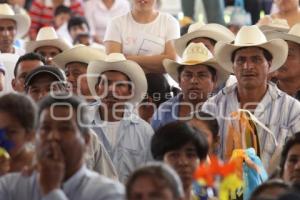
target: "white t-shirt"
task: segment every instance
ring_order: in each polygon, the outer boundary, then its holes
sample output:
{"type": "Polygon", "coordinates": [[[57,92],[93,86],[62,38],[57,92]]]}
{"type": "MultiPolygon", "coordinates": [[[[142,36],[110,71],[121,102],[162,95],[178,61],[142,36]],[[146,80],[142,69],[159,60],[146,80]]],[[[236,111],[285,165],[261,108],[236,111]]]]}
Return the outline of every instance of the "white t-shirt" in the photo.
{"type": "Polygon", "coordinates": [[[116,142],[117,138],[117,134],[120,123],[120,121],[112,122],[110,122],[106,121],[104,126],[102,128],[103,131],[110,143],[113,148],[115,147],[116,142]]]}
{"type": "Polygon", "coordinates": [[[123,15],[130,11],[130,5],[128,1],[129,0],[116,0],[110,9],[108,9],[105,5],[102,0],[90,0],[84,3],[85,15],[90,27],[91,31],[91,33],[97,35],[101,39],[103,40],[108,22],[113,18],[118,16],[123,15]]]}
{"type": "Polygon", "coordinates": [[[132,55],[158,55],[163,53],[165,49],[165,43],[171,40],[176,39],[180,37],[180,26],[178,21],[174,17],[167,13],[159,12],[158,16],[152,22],[145,24],[141,24],[136,22],[133,18],[131,12],[130,12],[125,15],[115,18],[110,22],[108,26],[105,34],[104,41],[113,41],[118,42],[122,44],[123,54],[132,55]]]}

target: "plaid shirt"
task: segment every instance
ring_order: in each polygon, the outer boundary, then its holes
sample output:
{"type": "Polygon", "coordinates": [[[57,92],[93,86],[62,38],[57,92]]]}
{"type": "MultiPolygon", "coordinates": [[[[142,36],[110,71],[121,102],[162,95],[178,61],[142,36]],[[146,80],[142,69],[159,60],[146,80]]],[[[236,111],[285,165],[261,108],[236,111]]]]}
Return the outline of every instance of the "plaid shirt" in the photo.
{"type": "MultiPolygon", "coordinates": [[[[279,146],[283,145],[287,137],[299,131],[300,131],[300,103],[295,99],[278,89],[273,83],[268,84],[268,89],[264,97],[258,104],[253,114],[258,120],[273,132],[279,146]]],[[[203,105],[202,110],[206,112],[210,113],[216,117],[219,123],[220,129],[219,133],[221,138],[221,143],[220,154],[222,158],[224,156],[225,142],[226,135],[228,131],[228,126],[230,113],[238,111],[240,105],[237,98],[237,86],[235,83],[234,85],[227,87],[222,90],[215,96],[211,98],[203,105]]],[[[259,139],[262,152],[265,156],[262,159],[266,168],[267,168],[272,157],[276,149],[276,144],[266,131],[262,130],[262,133],[259,139]]]]}

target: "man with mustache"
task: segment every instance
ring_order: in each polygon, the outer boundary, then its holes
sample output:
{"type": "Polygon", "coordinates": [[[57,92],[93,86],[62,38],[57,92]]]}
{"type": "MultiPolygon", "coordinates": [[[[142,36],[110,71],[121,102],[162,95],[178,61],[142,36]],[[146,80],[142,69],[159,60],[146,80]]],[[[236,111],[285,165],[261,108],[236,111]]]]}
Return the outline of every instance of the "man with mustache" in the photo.
{"type": "Polygon", "coordinates": [[[19,173],[15,174],[10,174],[0,178],[0,199],[21,200],[39,200],[43,199],[70,200],[119,200],[124,199],[124,189],[122,185],[92,171],[87,168],[84,163],[84,156],[90,141],[89,129],[81,123],[86,121],[87,111],[81,105],[85,102],[73,96],[68,97],[56,94],[56,97],[48,96],[43,99],[39,105],[36,144],[37,170],[31,175],[25,176],[19,173]]]}
{"type": "MultiPolygon", "coordinates": [[[[256,127],[258,134],[261,158],[265,167],[271,166],[270,161],[276,149],[281,147],[287,137],[300,130],[300,103],[267,81],[268,74],[280,68],[286,60],[288,52],[288,47],[285,41],[278,39],[267,41],[265,35],[261,32],[257,26],[244,26],[238,33],[233,44],[218,42],[215,47],[216,58],[228,72],[234,73],[237,78],[237,83],[223,89],[215,96],[211,98],[203,105],[202,110],[212,114],[217,118],[220,127],[221,147],[219,153],[223,158],[226,148],[226,137],[228,133],[229,125],[232,121],[231,116],[231,112],[237,112],[239,108],[246,109],[252,112],[255,117],[273,133],[272,135],[260,127],[256,127]],[[275,137],[278,144],[271,141],[275,137]]],[[[234,140],[234,138],[227,138],[229,140],[234,140]]]]}
{"type": "Polygon", "coordinates": [[[153,115],[151,123],[152,127],[156,130],[160,127],[170,122],[178,120],[187,120],[188,117],[193,118],[188,115],[196,110],[200,110],[202,105],[213,91],[216,88],[223,84],[227,79],[230,74],[223,70],[213,57],[212,53],[209,51],[203,43],[190,43],[183,53],[182,61],[178,62],[166,59],[163,63],[167,72],[174,80],[178,82],[182,92],[178,95],[160,105],[159,109],[153,115]]]}
{"type": "Polygon", "coordinates": [[[100,99],[100,103],[92,121],[93,129],[97,134],[107,150],[119,176],[120,182],[125,182],[131,173],[139,166],[152,159],[149,147],[151,138],[153,134],[153,130],[149,124],[136,115],[133,109],[137,104],[141,102],[145,95],[147,90],[147,83],[145,75],[141,67],[136,63],[125,58],[123,54],[117,53],[113,53],[108,55],[105,61],[97,60],[89,63],[87,71],[87,79],[89,88],[91,93],[96,99],[100,99]]]}
{"type": "Polygon", "coordinates": [[[278,88],[290,95],[300,100],[300,78],[299,80],[300,72],[300,31],[299,33],[300,27],[300,23],[298,23],[293,26],[288,33],[283,32],[273,31],[267,32],[265,33],[268,39],[280,38],[286,41],[288,45],[288,56],[285,62],[282,67],[278,69],[275,73],[275,77],[277,80],[276,85],[277,83],[278,88]]]}

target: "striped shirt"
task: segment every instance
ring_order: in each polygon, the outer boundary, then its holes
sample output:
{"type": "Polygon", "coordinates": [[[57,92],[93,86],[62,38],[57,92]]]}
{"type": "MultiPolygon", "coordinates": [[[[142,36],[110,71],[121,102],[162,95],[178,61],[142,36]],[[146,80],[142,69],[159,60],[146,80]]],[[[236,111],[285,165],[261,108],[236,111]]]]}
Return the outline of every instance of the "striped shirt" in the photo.
{"type": "MultiPolygon", "coordinates": [[[[263,124],[272,131],[280,147],[284,143],[287,137],[299,131],[300,131],[300,103],[296,100],[277,88],[273,83],[268,84],[268,89],[262,100],[258,103],[256,108],[253,113],[256,118],[263,124]]],[[[240,107],[237,97],[237,84],[222,89],[218,94],[207,100],[207,102],[203,105],[202,110],[206,112],[210,113],[216,117],[219,123],[220,129],[219,133],[221,138],[221,143],[220,154],[223,158],[226,142],[225,140],[228,129],[228,125],[230,121],[229,117],[232,112],[236,112],[240,107]]],[[[261,129],[261,133],[259,136],[261,151],[264,156],[262,160],[265,166],[268,167],[268,163],[275,152],[276,144],[267,132],[261,129]]]]}
{"type": "MultiPolygon", "coordinates": [[[[35,38],[39,29],[45,26],[53,26],[54,18],[54,8],[48,2],[47,4],[47,0],[33,0],[32,4],[30,8],[29,14],[31,18],[31,26],[29,32],[30,38],[35,41],[35,38]]],[[[64,4],[68,4],[70,4],[65,6],[69,6],[73,13],[78,14],[82,16],[84,15],[82,4],[80,0],[72,0],[68,3],[67,2],[67,0],[65,0],[64,4]]]]}

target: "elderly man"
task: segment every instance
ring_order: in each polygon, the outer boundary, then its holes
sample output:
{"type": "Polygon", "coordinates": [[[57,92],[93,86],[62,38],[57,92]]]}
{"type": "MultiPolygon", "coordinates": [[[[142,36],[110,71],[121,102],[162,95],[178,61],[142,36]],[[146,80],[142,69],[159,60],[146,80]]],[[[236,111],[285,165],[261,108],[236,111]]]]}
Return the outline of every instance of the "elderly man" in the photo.
{"type": "Polygon", "coordinates": [[[14,78],[13,78],[11,83],[12,87],[16,92],[21,92],[19,93],[25,92],[25,79],[28,73],[38,67],[45,65],[46,63],[45,59],[40,55],[35,53],[27,53],[19,58],[15,66],[14,71],[14,78]]]}
{"type": "MultiPolygon", "coordinates": [[[[284,64],[288,53],[288,47],[285,41],[278,39],[267,41],[265,35],[261,32],[257,26],[244,26],[238,33],[236,38],[233,44],[221,42],[216,44],[215,51],[218,62],[222,63],[222,67],[229,72],[234,73],[237,78],[237,83],[231,86],[225,88],[216,95],[208,100],[202,107],[203,111],[210,113],[217,117],[220,126],[221,148],[219,153],[223,156],[226,150],[225,143],[225,139],[228,133],[228,127],[231,122],[231,114],[241,108],[250,110],[260,122],[273,132],[273,134],[268,133],[265,129],[258,129],[258,135],[261,157],[265,167],[268,167],[270,159],[274,152],[277,144],[270,140],[275,137],[279,145],[282,145],[286,137],[300,130],[300,103],[283,92],[272,84],[268,84],[267,79],[268,74],[276,70],[284,64]]],[[[226,138],[229,140],[234,140],[234,138],[226,138]]]]}
{"type": "Polygon", "coordinates": [[[213,57],[210,51],[205,46],[203,43],[190,43],[188,47],[184,50],[182,61],[178,62],[170,60],[164,60],[163,63],[167,72],[174,80],[178,82],[182,90],[182,93],[160,105],[159,109],[153,115],[151,123],[152,127],[156,130],[160,127],[170,122],[178,120],[186,120],[190,113],[200,109],[202,105],[213,91],[217,87],[223,84],[227,79],[230,74],[223,70],[213,57]]]}
{"type": "Polygon", "coordinates": [[[92,95],[96,98],[100,98],[101,103],[98,108],[92,123],[95,131],[103,143],[111,158],[117,170],[121,182],[125,182],[130,174],[140,165],[152,159],[150,151],[150,141],[153,134],[153,131],[150,125],[135,114],[132,108],[142,100],[146,93],[147,87],[147,83],[145,75],[141,67],[136,63],[132,61],[126,60],[123,54],[117,53],[108,54],[106,61],[93,61],[89,63],[87,72],[88,76],[88,85],[92,95]]]}
{"type": "Polygon", "coordinates": [[[265,33],[268,39],[280,38],[286,41],[288,45],[288,56],[285,63],[284,63],[282,67],[278,69],[275,73],[275,77],[277,80],[276,85],[277,83],[278,88],[290,95],[297,98],[299,101],[300,99],[300,78],[299,80],[300,74],[300,23],[298,23],[293,26],[288,33],[284,32],[273,31],[267,32],[265,33]]]}
{"type": "Polygon", "coordinates": [[[86,100],[90,100],[91,95],[88,87],[86,74],[87,72],[87,67],[89,62],[95,60],[104,60],[106,56],[105,53],[97,49],[92,48],[84,45],[78,45],[70,49],[64,51],[53,58],[53,62],[59,67],[64,70],[68,81],[72,85],[72,90],[74,94],[84,96],[86,100]]]}
{"type": "Polygon", "coordinates": [[[38,117],[39,121],[36,142],[37,166],[37,171],[30,176],[23,176],[19,173],[15,174],[10,174],[0,178],[0,199],[20,200],[61,199],[79,200],[83,199],[90,200],[98,199],[99,200],[113,200],[124,199],[124,189],[120,184],[113,181],[87,169],[84,163],[84,157],[86,149],[90,139],[89,130],[85,127],[80,122],[85,119],[86,111],[80,108],[83,102],[75,97],[63,98],[64,97],[55,98],[48,95],[41,103],[39,108],[38,117]]]}
{"type": "Polygon", "coordinates": [[[53,64],[52,61],[53,57],[67,49],[71,48],[71,47],[64,39],[58,38],[57,34],[53,27],[44,27],[39,30],[36,40],[37,41],[29,41],[25,43],[25,47],[26,53],[33,52],[39,53],[40,54],[44,57],[45,57],[47,65],[48,64],[53,64]]]}

